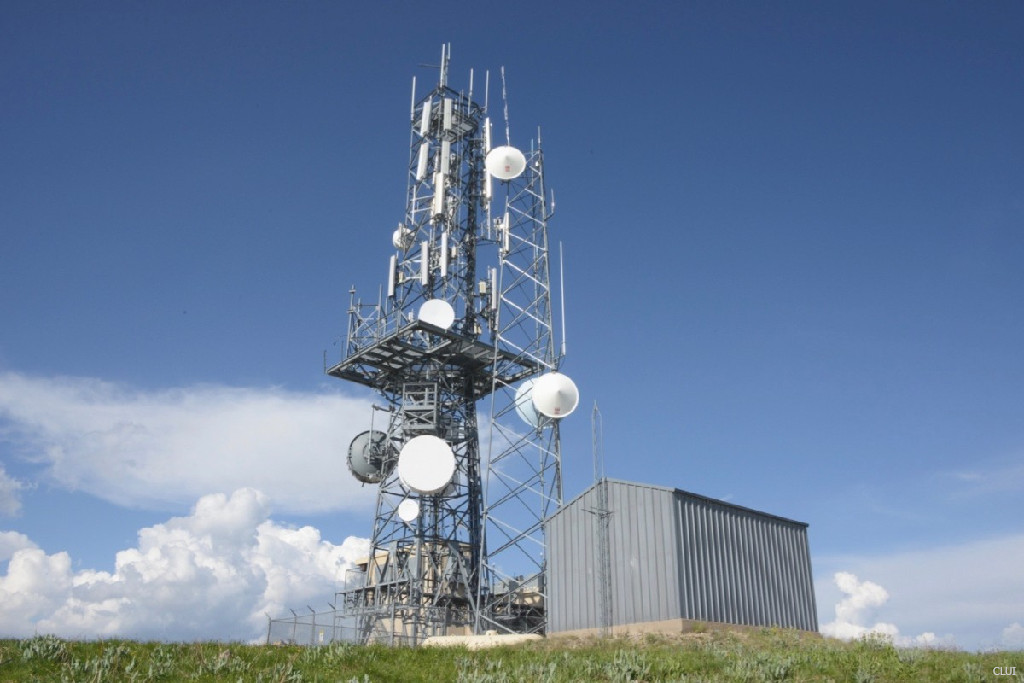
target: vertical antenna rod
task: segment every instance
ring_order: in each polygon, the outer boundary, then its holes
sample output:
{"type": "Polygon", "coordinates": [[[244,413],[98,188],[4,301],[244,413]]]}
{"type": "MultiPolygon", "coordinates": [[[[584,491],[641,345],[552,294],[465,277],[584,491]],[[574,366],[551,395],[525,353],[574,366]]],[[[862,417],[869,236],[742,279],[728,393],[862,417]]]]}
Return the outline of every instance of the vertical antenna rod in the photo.
{"type": "Polygon", "coordinates": [[[559,285],[560,289],[561,323],[561,356],[565,356],[567,352],[566,329],[566,318],[564,279],[564,270],[562,244],[560,240],[559,245],[559,275],[560,281],[559,285]]]}
{"type": "Polygon", "coordinates": [[[506,133],[506,144],[511,146],[510,137],[510,129],[508,107],[508,103],[505,78],[504,67],[501,67],[502,90],[502,94],[504,109],[504,114],[506,133]]]}
{"type": "Polygon", "coordinates": [[[597,572],[597,595],[599,611],[600,636],[607,637],[610,633],[612,622],[611,576],[609,533],[609,518],[611,514],[608,498],[608,484],[603,472],[603,420],[595,400],[592,415],[595,487],[597,495],[596,518],[596,541],[595,545],[597,572]]]}
{"type": "Polygon", "coordinates": [[[410,106],[410,120],[414,120],[415,114],[415,106],[416,82],[416,78],[417,77],[413,76],[412,81],[411,97],[410,106]]]}
{"type": "Polygon", "coordinates": [[[448,64],[450,57],[450,53],[451,47],[450,43],[442,44],[442,51],[440,69],[439,87],[443,88],[447,86],[448,64]]]}

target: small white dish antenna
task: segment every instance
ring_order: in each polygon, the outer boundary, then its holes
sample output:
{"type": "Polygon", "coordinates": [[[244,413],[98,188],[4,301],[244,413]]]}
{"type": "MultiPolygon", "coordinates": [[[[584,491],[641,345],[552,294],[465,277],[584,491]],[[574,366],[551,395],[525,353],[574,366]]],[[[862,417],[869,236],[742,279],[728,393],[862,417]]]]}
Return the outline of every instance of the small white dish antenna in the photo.
{"type": "Polygon", "coordinates": [[[400,503],[398,507],[398,515],[405,523],[410,523],[418,517],[420,512],[420,505],[416,500],[407,498],[400,503]]]}
{"type": "Polygon", "coordinates": [[[444,490],[455,474],[456,468],[455,456],[449,445],[443,440],[433,435],[421,435],[412,439],[404,445],[399,454],[397,467],[400,480],[409,489],[419,494],[430,495],[444,490]]]}
{"type": "Polygon", "coordinates": [[[501,180],[511,180],[522,174],[526,166],[526,159],[522,152],[515,147],[504,145],[493,149],[486,155],[485,166],[490,175],[501,180]]]}
{"type": "Polygon", "coordinates": [[[446,301],[442,299],[430,299],[423,303],[420,308],[418,314],[419,320],[446,330],[450,328],[455,319],[455,312],[452,306],[446,301]]]}
{"type": "Polygon", "coordinates": [[[408,250],[413,244],[415,240],[415,235],[413,231],[403,225],[399,224],[398,228],[393,232],[392,239],[393,246],[397,249],[408,250]]]}
{"type": "Polygon", "coordinates": [[[578,405],[579,399],[579,392],[573,381],[566,375],[556,372],[550,372],[536,379],[532,387],[531,393],[534,406],[540,414],[553,418],[562,418],[572,413],[578,405]]]}
{"type": "Polygon", "coordinates": [[[515,408],[517,413],[522,420],[533,427],[538,427],[540,423],[540,417],[533,403],[532,394],[532,389],[536,379],[528,379],[520,385],[515,394],[515,408]]]}
{"type": "MultiPolygon", "coordinates": [[[[362,483],[377,483],[383,480],[390,473],[389,461],[389,454],[390,446],[386,433],[375,430],[360,432],[350,443],[348,455],[348,466],[353,476],[362,483]]],[[[392,460],[390,466],[394,466],[392,460]]]]}

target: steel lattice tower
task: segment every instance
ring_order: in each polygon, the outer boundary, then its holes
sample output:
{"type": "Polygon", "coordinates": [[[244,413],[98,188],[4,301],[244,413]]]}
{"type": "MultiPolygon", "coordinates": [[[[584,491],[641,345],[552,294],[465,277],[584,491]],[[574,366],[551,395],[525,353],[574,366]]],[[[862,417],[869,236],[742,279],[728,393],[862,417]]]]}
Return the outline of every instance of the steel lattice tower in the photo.
{"type": "Polygon", "coordinates": [[[426,95],[417,99],[415,78],[410,112],[411,132],[405,217],[394,233],[386,289],[375,304],[365,304],[352,293],[346,345],[340,362],[326,370],[329,375],[373,388],[384,404],[375,408],[369,431],[357,436],[350,449],[350,467],[359,479],[379,486],[367,564],[340,595],[342,618],[357,621],[362,640],[416,642],[428,635],[496,630],[516,632],[543,631],[545,598],[543,522],[562,502],[558,420],[534,409],[528,391],[532,380],[557,370],[560,360],[553,333],[547,222],[552,214],[546,201],[539,136],[528,152],[516,153],[527,163],[515,176],[500,180],[487,171],[492,132],[485,106],[473,100],[473,72],[466,92],[448,87],[449,46],[442,49],[439,84],[426,95]],[[451,476],[428,486],[435,455],[445,468],[452,457],[451,476]],[[413,439],[428,450],[414,452],[413,439]],[[482,429],[477,410],[488,416],[482,429]]]}

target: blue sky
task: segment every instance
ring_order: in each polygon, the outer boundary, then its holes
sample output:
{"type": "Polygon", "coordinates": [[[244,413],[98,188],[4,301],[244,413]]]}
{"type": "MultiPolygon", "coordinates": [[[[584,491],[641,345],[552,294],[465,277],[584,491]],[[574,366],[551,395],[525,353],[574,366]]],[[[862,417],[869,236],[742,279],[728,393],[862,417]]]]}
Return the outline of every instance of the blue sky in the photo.
{"type": "Polygon", "coordinates": [[[496,5],[302,2],[74,3],[3,4],[0,14],[0,459],[0,633],[246,638],[260,631],[263,612],[328,601],[337,567],[353,560],[370,529],[372,496],[345,472],[343,449],[368,418],[369,395],[323,376],[323,359],[337,360],[351,284],[369,298],[384,281],[391,232],[403,213],[410,78],[433,84],[442,42],[452,42],[452,84],[505,66],[513,143],[525,147],[542,127],[548,184],[557,195],[551,238],[564,243],[569,356],[564,367],[581,389],[583,408],[563,424],[566,493],[574,496],[592,479],[589,410],[596,399],[603,416],[608,475],[688,490],[809,522],[821,622],[846,635],[878,626],[909,643],[926,633],[964,648],[1024,647],[1024,532],[1019,511],[1024,485],[1024,128],[1024,8],[1018,3],[851,2],[523,3],[496,5]],[[155,604],[156,584],[204,599],[155,604]],[[209,605],[237,604],[241,611],[215,617],[209,605]]]}

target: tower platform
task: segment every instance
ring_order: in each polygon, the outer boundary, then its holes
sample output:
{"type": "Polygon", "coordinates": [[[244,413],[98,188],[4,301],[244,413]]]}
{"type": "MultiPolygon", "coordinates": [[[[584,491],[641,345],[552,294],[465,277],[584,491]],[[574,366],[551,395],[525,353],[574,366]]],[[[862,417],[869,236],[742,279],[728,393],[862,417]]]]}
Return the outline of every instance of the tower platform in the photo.
{"type": "Polygon", "coordinates": [[[427,366],[450,369],[451,374],[466,377],[472,384],[474,401],[490,395],[495,388],[512,385],[525,378],[543,371],[544,367],[541,363],[481,341],[417,320],[402,327],[372,344],[358,350],[327,370],[328,375],[360,384],[381,391],[401,387],[403,382],[422,378],[422,369],[427,366]]]}

